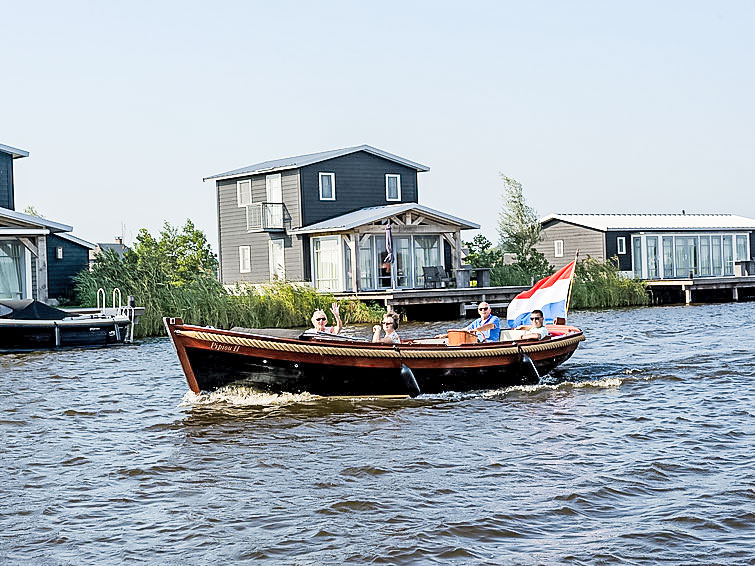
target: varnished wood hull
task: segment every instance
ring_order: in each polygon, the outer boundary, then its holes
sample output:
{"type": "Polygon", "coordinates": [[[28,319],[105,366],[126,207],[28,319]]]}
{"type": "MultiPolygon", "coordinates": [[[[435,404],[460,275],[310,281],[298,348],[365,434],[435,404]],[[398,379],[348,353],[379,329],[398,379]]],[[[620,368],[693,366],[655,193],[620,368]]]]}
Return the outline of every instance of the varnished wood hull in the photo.
{"type": "Polygon", "coordinates": [[[348,341],[310,341],[271,337],[185,325],[178,319],[165,319],[166,327],[175,347],[190,388],[193,392],[210,391],[234,382],[241,382],[267,392],[307,392],[318,395],[390,395],[407,393],[407,385],[401,374],[402,364],[411,369],[421,392],[465,391],[498,388],[537,380],[531,367],[522,361],[529,357],[542,376],[570,357],[584,338],[580,330],[573,327],[559,327],[565,335],[538,342],[476,344],[451,347],[442,345],[414,344],[386,345],[348,341]]]}

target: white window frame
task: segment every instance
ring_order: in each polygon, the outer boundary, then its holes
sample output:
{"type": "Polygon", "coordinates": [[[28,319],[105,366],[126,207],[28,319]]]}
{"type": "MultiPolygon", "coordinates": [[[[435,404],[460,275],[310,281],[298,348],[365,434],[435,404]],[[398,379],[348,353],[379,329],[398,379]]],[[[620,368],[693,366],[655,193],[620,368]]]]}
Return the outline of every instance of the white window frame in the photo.
{"type": "Polygon", "coordinates": [[[246,180],[237,181],[237,207],[245,207],[252,203],[252,182],[250,178],[246,180]],[[248,202],[244,202],[243,194],[244,188],[241,186],[245,184],[248,183],[248,202]]]}
{"type": "Polygon", "coordinates": [[[559,258],[564,256],[564,240],[554,240],[554,257],[559,258]]]}
{"type": "Polygon", "coordinates": [[[239,273],[251,273],[251,246],[239,246],[239,273]],[[244,264],[246,259],[246,265],[244,264]]]}
{"type": "Polygon", "coordinates": [[[336,200],[336,192],[335,177],[335,173],[319,172],[318,180],[319,190],[319,196],[320,200],[327,201],[332,201],[336,200]],[[322,178],[326,176],[331,178],[332,197],[323,197],[323,191],[322,178]]]}
{"type": "Polygon", "coordinates": [[[345,290],[344,260],[343,237],[334,235],[326,236],[314,236],[310,238],[310,260],[312,279],[312,285],[314,289],[319,290],[319,276],[316,263],[315,240],[324,240],[337,239],[338,247],[336,254],[337,261],[336,264],[338,275],[336,282],[337,289],[328,291],[335,292],[339,292],[345,290]]]}
{"type": "Polygon", "coordinates": [[[626,253],[626,237],[617,237],[616,241],[617,245],[617,254],[621,255],[625,255],[626,253]]]}
{"type": "Polygon", "coordinates": [[[266,175],[266,202],[271,203],[283,203],[282,190],[282,180],[280,172],[275,174],[270,174],[266,175]],[[273,183],[277,180],[277,190],[273,183]],[[277,195],[272,193],[278,193],[277,195]]]}
{"type": "Polygon", "coordinates": [[[400,174],[385,174],[385,185],[386,201],[392,202],[396,202],[401,201],[401,178],[400,174]],[[397,184],[397,198],[390,198],[389,191],[389,178],[396,178],[397,184]]]}
{"type": "Polygon", "coordinates": [[[282,262],[282,273],[278,276],[278,281],[285,281],[285,243],[283,239],[271,239],[268,243],[269,265],[269,270],[270,282],[275,281],[275,277],[274,250],[275,247],[280,247],[280,250],[282,262]]]}

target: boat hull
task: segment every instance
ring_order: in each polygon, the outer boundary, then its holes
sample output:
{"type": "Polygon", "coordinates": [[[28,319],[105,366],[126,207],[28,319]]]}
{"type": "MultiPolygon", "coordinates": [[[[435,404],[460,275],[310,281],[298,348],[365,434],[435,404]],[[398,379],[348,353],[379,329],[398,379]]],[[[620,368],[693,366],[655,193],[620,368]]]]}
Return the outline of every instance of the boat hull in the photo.
{"type": "Polygon", "coordinates": [[[585,337],[579,329],[569,326],[562,336],[541,342],[499,343],[464,345],[455,347],[421,344],[386,345],[345,341],[294,340],[184,325],[180,319],[165,319],[167,329],[175,347],[190,389],[196,393],[213,390],[237,381],[268,393],[308,393],[320,395],[392,395],[409,393],[402,365],[410,369],[422,393],[491,389],[537,381],[539,375],[544,375],[568,359],[585,337]]]}
{"type": "Polygon", "coordinates": [[[0,321],[0,352],[14,352],[63,347],[102,346],[124,342],[129,335],[130,321],[123,316],[124,320],[110,318],[106,319],[96,319],[53,321],[40,321],[6,320],[0,321]]]}

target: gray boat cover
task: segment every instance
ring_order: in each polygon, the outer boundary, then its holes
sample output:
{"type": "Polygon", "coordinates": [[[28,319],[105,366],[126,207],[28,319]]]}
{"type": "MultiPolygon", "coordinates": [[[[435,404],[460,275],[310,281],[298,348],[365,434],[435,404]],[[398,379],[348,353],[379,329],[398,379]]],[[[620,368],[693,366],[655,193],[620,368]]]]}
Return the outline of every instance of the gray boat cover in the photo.
{"type": "Polygon", "coordinates": [[[72,316],[70,313],[50,306],[37,300],[27,299],[20,300],[12,299],[0,299],[0,318],[6,319],[23,320],[60,320],[72,316]]]}

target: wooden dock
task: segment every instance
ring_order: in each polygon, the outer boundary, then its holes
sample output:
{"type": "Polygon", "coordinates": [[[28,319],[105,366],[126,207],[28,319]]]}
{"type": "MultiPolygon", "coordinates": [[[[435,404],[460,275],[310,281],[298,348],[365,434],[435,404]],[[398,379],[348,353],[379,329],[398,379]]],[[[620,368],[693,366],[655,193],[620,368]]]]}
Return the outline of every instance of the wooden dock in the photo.
{"type": "Polygon", "coordinates": [[[340,299],[351,298],[356,298],[362,301],[382,303],[385,307],[400,312],[422,311],[425,315],[429,309],[436,309],[440,317],[447,312],[449,316],[458,316],[465,317],[470,310],[476,316],[476,307],[479,302],[484,301],[489,303],[494,313],[500,316],[505,315],[506,308],[510,302],[517,294],[530,288],[529,286],[499,286],[497,287],[451,287],[435,289],[391,289],[372,291],[361,291],[357,293],[335,293],[336,298],[340,299]]]}
{"type": "Polygon", "coordinates": [[[687,304],[694,302],[711,302],[711,300],[726,300],[737,301],[747,298],[752,298],[755,293],[755,276],[730,276],[726,277],[713,277],[659,280],[647,280],[646,284],[653,293],[655,302],[683,302],[687,304]]]}

